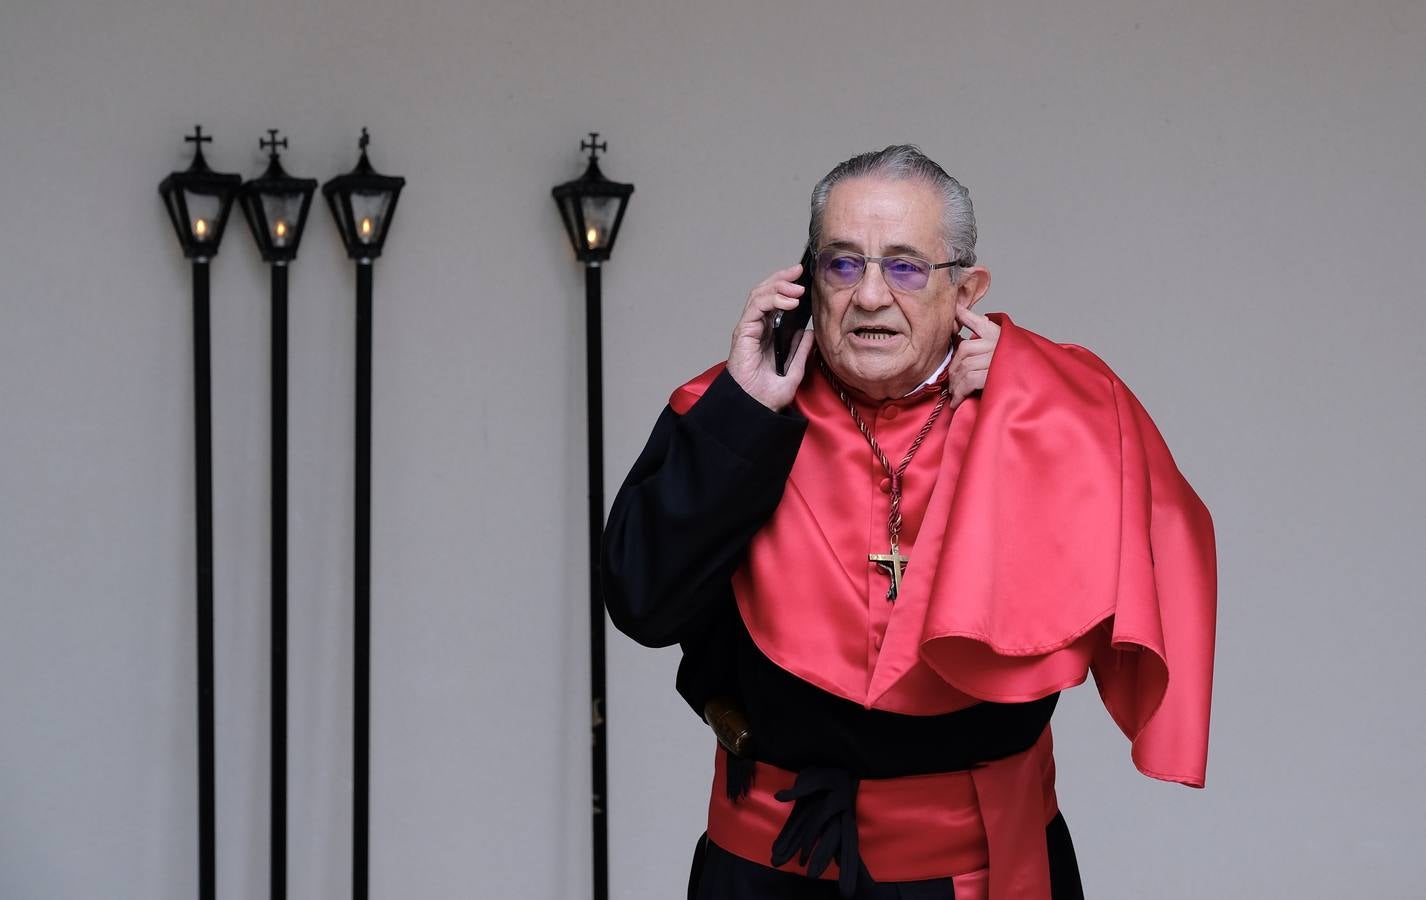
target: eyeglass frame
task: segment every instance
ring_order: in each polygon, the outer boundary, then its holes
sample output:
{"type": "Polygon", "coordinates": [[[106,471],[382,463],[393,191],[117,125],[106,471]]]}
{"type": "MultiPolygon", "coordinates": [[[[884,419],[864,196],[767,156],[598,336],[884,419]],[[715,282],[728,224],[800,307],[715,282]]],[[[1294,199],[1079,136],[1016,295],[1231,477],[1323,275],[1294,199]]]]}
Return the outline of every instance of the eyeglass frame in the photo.
{"type": "Polygon", "coordinates": [[[834,251],[841,255],[859,257],[863,260],[861,274],[855,282],[837,287],[839,290],[857,287],[865,278],[870,262],[876,262],[881,271],[882,277],[889,287],[893,284],[887,277],[884,261],[902,259],[925,263],[928,268],[926,284],[918,288],[895,287],[902,292],[918,292],[926,289],[930,283],[930,276],[935,270],[970,265],[971,261],[962,256],[943,263],[932,263],[929,259],[913,254],[902,253],[885,256],[870,256],[850,249],[825,246],[810,254],[813,261],[813,277],[821,277],[821,266],[818,262],[824,252],[834,251]]]}

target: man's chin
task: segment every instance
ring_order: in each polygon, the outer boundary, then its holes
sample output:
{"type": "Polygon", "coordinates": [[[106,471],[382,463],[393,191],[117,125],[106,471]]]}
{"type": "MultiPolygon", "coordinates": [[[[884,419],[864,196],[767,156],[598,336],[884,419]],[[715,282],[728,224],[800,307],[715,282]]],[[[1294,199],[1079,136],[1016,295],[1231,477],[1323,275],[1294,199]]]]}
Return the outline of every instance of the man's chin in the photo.
{"type": "Polygon", "coordinates": [[[901,396],[909,392],[919,381],[904,362],[892,354],[854,352],[843,355],[830,366],[840,381],[857,393],[872,399],[887,399],[901,396]],[[911,385],[903,390],[901,385],[911,385]]]}

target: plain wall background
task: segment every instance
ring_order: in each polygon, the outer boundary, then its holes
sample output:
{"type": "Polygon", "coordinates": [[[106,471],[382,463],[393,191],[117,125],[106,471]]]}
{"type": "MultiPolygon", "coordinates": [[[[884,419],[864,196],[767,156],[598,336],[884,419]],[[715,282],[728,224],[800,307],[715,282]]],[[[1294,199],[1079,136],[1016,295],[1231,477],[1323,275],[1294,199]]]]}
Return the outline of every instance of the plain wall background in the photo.
{"type": "MultiPolygon", "coordinates": [[[[1426,8],[1418,2],[766,3],[337,3],[4,2],[0,17],[0,898],[192,898],[196,893],[190,278],[154,188],[190,158],[181,138],[198,121],[218,137],[207,156],[216,168],[258,175],[264,128],[286,130],[288,170],[324,179],[352,167],[359,127],[370,126],[376,167],[409,178],[376,279],[371,884],[373,898],[584,897],[588,866],[582,282],[547,191],[582,170],[578,139],[597,128],[611,143],[604,171],[637,186],[605,285],[607,489],[611,498],[671,388],[720,358],[749,287],[801,249],[811,184],[841,158],[895,141],[917,142],[971,188],[994,285],[980,309],[1101,354],[1144,402],[1215,519],[1220,553],[1219,651],[1208,787],[1203,793],[1144,779],[1089,686],[1067,693],[1056,719],[1061,794],[1091,898],[1422,896],[1419,636],[1422,632],[1423,284],[1426,279],[1426,8]]],[[[352,275],[325,210],[317,207],[291,280],[291,897],[343,897],[349,889],[352,275]]],[[[262,897],[267,881],[267,274],[237,216],[213,265],[218,737],[219,897],[262,897]]],[[[612,892],[628,900],[680,897],[707,798],[712,738],[672,692],[676,651],[649,652],[611,634],[612,892]]]]}

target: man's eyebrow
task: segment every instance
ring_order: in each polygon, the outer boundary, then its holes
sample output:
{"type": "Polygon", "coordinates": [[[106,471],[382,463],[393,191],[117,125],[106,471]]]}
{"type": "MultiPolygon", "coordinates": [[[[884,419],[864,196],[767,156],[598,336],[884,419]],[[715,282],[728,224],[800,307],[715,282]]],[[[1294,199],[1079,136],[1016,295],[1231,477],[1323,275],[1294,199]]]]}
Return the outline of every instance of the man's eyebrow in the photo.
{"type": "MultiPolygon", "coordinates": [[[[882,257],[917,257],[923,260],[930,260],[930,255],[919,247],[914,247],[910,244],[891,244],[881,248],[882,257]]],[[[829,250],[848,250],[865,255],[867,251],[856,241],[834,240],[822,245],[829,250]]]]}
{"type": "Polygon", "coordinates": [[[882,248],[882,256],[915,256],[921,258],[930,258],[920,249],[908,244],[893,244],[882,248]]]}
{"type": "MultiPolygon", "coordinates": [[[[913,256],[925,259],[931,258],[923,251],[913,245],[899,243],[883,247],[880,252],[882,256],[913,256]]],[[[829,241],[823,246],[827,248],[844,249],[866,254],[864,248],[856,241],[838,239],[829,241]]]]}

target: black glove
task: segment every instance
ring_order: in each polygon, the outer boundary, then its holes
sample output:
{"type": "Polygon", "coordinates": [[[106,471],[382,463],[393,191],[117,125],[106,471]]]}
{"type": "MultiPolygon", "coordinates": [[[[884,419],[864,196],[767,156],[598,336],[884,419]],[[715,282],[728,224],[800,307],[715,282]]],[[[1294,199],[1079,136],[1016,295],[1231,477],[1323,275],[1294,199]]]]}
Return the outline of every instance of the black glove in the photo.
{"type": "Polygon", "coordinates": [[[855,799],[859,780],[843,769],[810,767],[799,772],[793,786],[774,795],[779,801],[795,803],[772,848],[772,866],[779,867],[796,855],[810,877],[820,877],[834,857],[839,866],[839,895],[847,900],[855,893],[858,876],[873,883],[860,858],[855,817],[855,799]]]}

